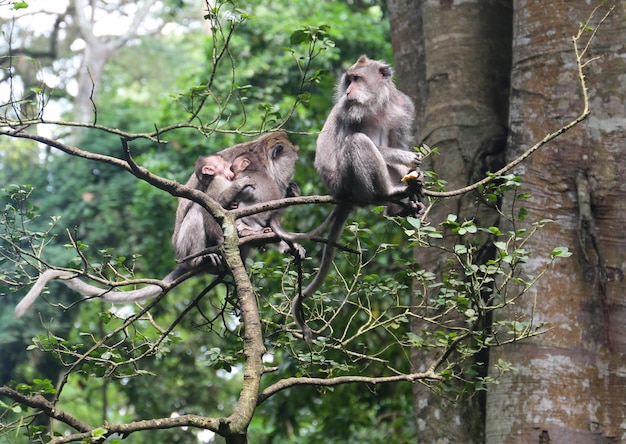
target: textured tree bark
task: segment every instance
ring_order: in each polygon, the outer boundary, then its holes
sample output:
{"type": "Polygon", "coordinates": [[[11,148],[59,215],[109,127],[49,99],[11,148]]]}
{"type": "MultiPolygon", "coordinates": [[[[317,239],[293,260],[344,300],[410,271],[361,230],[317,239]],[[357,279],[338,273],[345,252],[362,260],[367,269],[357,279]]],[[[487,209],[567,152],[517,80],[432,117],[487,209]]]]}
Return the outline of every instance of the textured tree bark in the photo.
{"type": "MultiPolygon", "coordinates": [[[[427,161],[423,168],[436,171],[439,176],[448,181],[448,189],[460,188],[484,176],[485,171],[495,171],[503,165],[508,105],[512,11],[509,1],[424,1],[388,0],[399,85],[410,85],[405,90],[416,102],[417,142],[440,148],[440,154],[427,161]]],[[[483,441],[484,421],[484,400],[478,397],[453,403],[419,385],[414,386],[414,407],[420,443],[451,442],[478,443],[483,441]]],[[[428,219],[435,226],[451,213],[478,219],[480,224],[498,225],[498,215],[488,208],[476,215],[474,207],[475,193],[459,199],[446,199],[430,213],[428,219]]],[[[418,250],[416,254],[420,263],[429,270],[437,272],[445,261],[436,250],[418,250]]],[[[420,352],[414,352],[413,361],[416,370],[425,369],[433,356],[420,352]]],[[[417,335],[427,326],[415,322],[411,328],[417,335]]],[[[493,252],[486,248],[482,253],[484,260],[493,252]]],[[[485,363],[486,355],[478,358],[485,363]]]]}
{"type": "MultiPolygon", "coordinates": [[[[525,203],[528,221],[550,218],[555,220],[527,245],[534,258],[525,268],[533,275],[546,263],[538,255],[547,256],[553,247],[564,245],[574,252],[574,257],[560,261],[515,307],[516,312],[528,314],[536,297],[535,321],[551,323],[551,330],[534,339],[492,350],[490,362],[503,359],[512,363],[519,371],[505,374],[498,385],[489,388],[487,400],[486,443],[593,443],[626,442],[626,374],[624,367],[626,348],[626,321],[624,269],[625,261],[625,172],[624,147],[626,143],[626,17],[623,2],[608,2],[618,5],[592,42],[589,56],[602,56],[586,69],[592,115],[585,122],[549,144],[534,155],[517,171],[532,199],[525,203]]],[[[582,108],[571,38],[595,5],[582,0],[552,2],[515,0],[510,130],[508,158],[513,158],[546,134],[576,116],[582,108]]]]}

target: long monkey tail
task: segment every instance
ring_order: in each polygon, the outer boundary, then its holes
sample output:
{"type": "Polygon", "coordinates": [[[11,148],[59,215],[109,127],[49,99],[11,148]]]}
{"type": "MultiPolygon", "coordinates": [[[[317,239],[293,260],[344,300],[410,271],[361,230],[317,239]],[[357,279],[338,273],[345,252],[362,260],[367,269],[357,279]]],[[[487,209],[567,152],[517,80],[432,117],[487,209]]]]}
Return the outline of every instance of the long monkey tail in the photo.
{"type": "Polygon", "coordinates": [[[318,227],[306,233],[294,232],[287,232],[282,226],[280,222],[280,212],[275,212],[271,217],[269,223],[270,227],[274,233],[283,240],[294,242],[304,240],[308,240],[320,235],[326,228],[336,215],[334,210],[318,227]]]}
{"type": "MultiPolygon", "coordinates": [[[[98,297],[107,302],[132,302],[151,298],[157,296],[164,291],[159,285],[149,285],[140,289],[123,292],[117,292],[87,284],[74,276],[74,273],[66,271],[50,269],[41,274],[35,284],[27,294],[17,305],[14,312],[16,317],[21,317],[39,296],[49,281],[57,279],[64,279],[60,281],[71,289],[78,292],[86,297],[98,297]]],[[[174,271],[163,279],[164,282],[171,282],[176,271],[174,271]]]]}
{"type": "Polygon", "coordinates": [[[303,304],[304,299],[314,294],[323,284],[331,269],[336,250],[336,245],[340,237],[346,222],[352,210],[353,206],[340,204],[333,211],[327,220],[332,219],[332,223],[328,238],[328,243],[325,244],[323,254],[318,272],[315,277],[301,293],[296,295],[292,303],[292,312],[296,325],[300,328],[307,343],[310,343],[312,339],[312,331],[308,326],[304,317],[303,304]]]}

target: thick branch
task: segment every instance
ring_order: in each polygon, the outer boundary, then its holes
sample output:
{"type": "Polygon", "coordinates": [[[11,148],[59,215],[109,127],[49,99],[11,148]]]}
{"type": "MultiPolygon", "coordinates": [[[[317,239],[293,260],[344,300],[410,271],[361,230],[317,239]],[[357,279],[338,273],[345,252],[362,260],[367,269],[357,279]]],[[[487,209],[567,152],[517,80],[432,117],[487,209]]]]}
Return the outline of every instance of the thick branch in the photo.
{"type": "Polygon", "coordinates": [[[262,376],[264,372],[262,357],[266,350],[264,344],[259,311],[254,290],[240,254],[239,245],[239,239],[235,225],[235,219],[229,215],[222,222],[224,233],[224,243],[222,249],[225,261],[232,274],[235,284],[243,326],[243,350],[244,360],[243,381],[238,401],[232,413],[228,418],[221,433],[221,434],[238,436],[234,441],[245,441],[246,432],[254,414],[262,376]]]}
{"type": "Polygon", "coordinates": [[[77,430],[85,432],[89,432],[94,429],[89,425],[79,420],[66,412],[56,408],[54,404],[41,395],[27,396],[7,386],[2,386],[0,389],[0,396],[5,396],[23,405],[40,410],[49,417],[57,420],[68,425],[77,430]]]}

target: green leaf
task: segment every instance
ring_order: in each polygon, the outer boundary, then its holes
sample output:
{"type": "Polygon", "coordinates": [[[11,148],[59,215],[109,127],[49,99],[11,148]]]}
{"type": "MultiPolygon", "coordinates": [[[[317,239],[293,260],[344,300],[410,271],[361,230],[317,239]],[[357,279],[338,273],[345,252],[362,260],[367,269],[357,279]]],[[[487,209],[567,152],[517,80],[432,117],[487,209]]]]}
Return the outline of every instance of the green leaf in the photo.
{"type": "Polygon", "coordinates": [[[558,257],[568,257],[572,256],[573,253],[570,252],[567,247],[556,247],[551,253],[551,257],[555,258],[558,257]]]}
{"type": "Polygon", "coordinates": [[[309,42],[311,38],[310,34],[308,34],[302,29],[300,29],[293,32],[290,37],[290,44],[295,45],[304,43],[309,42]]]}
{"type": "Polygon", "coordinates": [[[443,239],[443,234],[442,236],[441,232],[435,231],[431,232],[428,232],[427,235],[429,238],[442,239],[443,239]]]}
{"type": "Polygon", "coordinates": [[[525,218],[528,213],[528,211],[524,208],[520,208],[519,212],[518,213],[518,219],[521,220],[525,220],[525,218]]]}
{"type": "Polygon", "coordinates": [[[412,217],[410,216],[406,218],[406,220],[407,222],[414,227],[420,229],[422,224],[420,219],[418,218],[412,217]]]}
{"type": "Polygon", "coordinates": [[[93,430],[92,429],[91,435],[92,433],[92,438],[96,439],[100,439],[106,437],[106,435],[108,432],[108,430],[104,428],[97,428],[93,430]]]}
{"type": "Polygon", "coordinates": [[[505,242],[498,241],[493,243],[495,247],[502,251],[506,251],[507,246],[505,242]]]}

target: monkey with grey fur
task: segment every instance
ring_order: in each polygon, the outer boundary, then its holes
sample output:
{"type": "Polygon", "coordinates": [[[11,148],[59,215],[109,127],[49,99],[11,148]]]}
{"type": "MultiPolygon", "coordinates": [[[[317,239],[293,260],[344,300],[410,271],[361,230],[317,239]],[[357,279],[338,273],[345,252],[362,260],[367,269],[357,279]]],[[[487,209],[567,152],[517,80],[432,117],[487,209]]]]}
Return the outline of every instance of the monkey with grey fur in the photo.
{"type": "MultiPolygon", "coordinates": [[[[176,214],[175,228],[172,239],[176,260],[188,269],[204,264],[216,267],[221,266],[221,257],[216,253],[210,253],[204,256],[194,256],[197,253],[207,248],[220,245],[223,241],[222,229],[218,223],[200,204],[184,198],[180,198],[176,214]],[[185,259],[194,255],[193,259],[185,259]]],[[[218,155],[202,156],[197,160],[194,173],[190,178],[186,185],[204,192],[225,208],[229,209],[237,196],[244,188],[251,186],[251,182],[248,177],[241,176],[234,180],[235,173],[231,170],[231,164],[218,155]]]]}
{"type": "MultiPolygon", "coordinates": [[[[312,295],[323,283],[331,268],[337,242],[349,215],[355,206],[388,201],[395,196],[411,194],[401,179],[412,171],[416,170],[421,160],[419,154],[410,150],[414,112],[414,105],[409,97],[396,89],[392,78],[393,72],[387,63],[370,59],[364,55],[342,75],[336,91],[336,101],[318,137],[315,159],[315,166],[324,182],[329,188],[333,196],[342,201],[331,214],[332,223],[318,273],[310,284],[292,301],[292,314],[308,343],[312,337],[312,330],[306,325],[302,305],[303,299],[312,295]]],[[[418,215],[424,209],[420,202],[413,202],[411,213],[418,215]]],[[[397,211],[394,207],[388,206],[394,215],[397,211]]]]}
{"type": "MultiPolygon", "coordinates": [[[[236,156],[247,152],[256,153],[283,195],[293,186],[291,182],[294,174],[298,148],[289,141],[284,132],[276,132],[264,135],[253,141],[242,143],[224,150],[219,153],[222,159],[229,165],[236,156]]],[[[76,273],[68,271],[50,269],[41,274],[31,289],[15,308],[15,315],[20,318],[33,303],[51,280],[60,279],[63,284],[87,297],[97,297],[107,302],[115,302],[125,303],[143,300],[157,296],[163,292],[163,288],[158,285],[149,285],[136,290],[120,292],[110,288],[100,288],[86,283],[76,277],[76,273]]],[[[197,239],[189,245],[184,245],[185,238],[184,233],[190,233],[190,227],[185,226],[186,221],[191,215],[193,222],[192,227],[205,227],[204,214],[200,224],[194,203],[185,199],[179,206],[180,218],[178,218],[173,241],[178,256],[185,252],[198,253],[204,248],[199,246],[207,244],[207,237],[216,236],[211,232],[207,235],[202,228],[204,238],[197,239]]],[[[171,283],[195,267],[199,266],[198,261],[190,261],[190,263],[184,262],[162,279],[165,284],[171,283]]],[[[187,183],[192,188],[207,191],[211,184],[203,183],[202,174],[198,177],[195,170],[187,183]]],[[[203,260],[201,265],[207,265],[203,260]]],[[[220,240],[222,235],[220,227],[220,240]]],[[[199,209],[205,210],[198,205],[199,209]]],[[[221,196],[211,196],[215,198],[221,196]]]]}
{"type": "MultiPolygon", "coordinates": [[[[232,163],[232,170],[236,173],[235,180],[239,180],[242,176],[248,178],[253,185],[242,190],[236,198],[238,208],[242,208],[260,203],[279,199],[284,197],[278,185],[272,178],[259,156],[254,153],[244,153],[234,159],[232,163]]],[[[287,233],[282,228],[278,219],[279,211],[271,210],[243,217],[237,221],[237,230],[242,237],[271,231],[273,227],[283,233],[287,233]]],[[[300,259],[304,259],[305,251],[298,243],[286,242],[283,238],[278,245],[278,250],[283,253],[291,252],[300,259]]],[[[291,193],[297,192],[291,188],[291,193]]]]}

